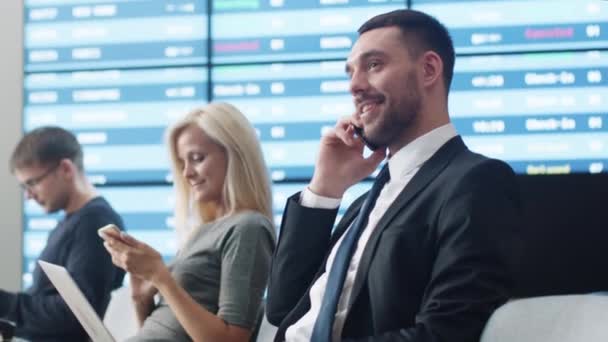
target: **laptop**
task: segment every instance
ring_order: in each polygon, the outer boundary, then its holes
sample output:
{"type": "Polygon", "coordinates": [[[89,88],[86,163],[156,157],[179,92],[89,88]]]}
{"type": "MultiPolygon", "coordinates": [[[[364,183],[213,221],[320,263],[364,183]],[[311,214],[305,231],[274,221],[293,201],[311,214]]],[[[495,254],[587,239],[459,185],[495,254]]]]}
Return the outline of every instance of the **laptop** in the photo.
{"type": "Polygon", "coordinates": [[[116,342],[112,336],[99,317],[68,272],[64,267],[40,260],[38,262],[44,272],[62,297],[85,330],[93,342],[116,342]]]}

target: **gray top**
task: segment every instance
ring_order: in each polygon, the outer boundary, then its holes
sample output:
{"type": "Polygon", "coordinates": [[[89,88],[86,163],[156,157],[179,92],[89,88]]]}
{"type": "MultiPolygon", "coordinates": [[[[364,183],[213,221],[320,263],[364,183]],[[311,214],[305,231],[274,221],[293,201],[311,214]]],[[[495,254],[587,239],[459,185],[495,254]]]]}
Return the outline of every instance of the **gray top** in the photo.
{"type": "MultiPolygon", "coordinates": [[[[186,243],[170,267],[173,277],[197,302],[210,312],[218,316],[228,323],[248,329],[253,329],[265,290],[275,243],[275,231],[269,219],[259,213],[252,211],[247,211],[222,218],[202,226],[198,232],[186,243]]],[[[148,317],[136,336],[128,341],[191,341],[165,300],[161,298],[158,305],[148,317]]]]}

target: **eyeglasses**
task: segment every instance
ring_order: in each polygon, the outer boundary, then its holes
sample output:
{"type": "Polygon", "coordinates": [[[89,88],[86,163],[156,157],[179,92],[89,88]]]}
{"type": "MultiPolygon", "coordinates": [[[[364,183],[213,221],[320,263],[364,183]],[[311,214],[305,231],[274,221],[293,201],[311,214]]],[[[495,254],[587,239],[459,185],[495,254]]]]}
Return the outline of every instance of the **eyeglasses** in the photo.
{"type": "Polygon", "coordinates": [[[18,185],[24,190],[30,190],[41,182],[59,167],[60,163],[57,163],[41,175],[36,177],[31,178],[18,185]]]}

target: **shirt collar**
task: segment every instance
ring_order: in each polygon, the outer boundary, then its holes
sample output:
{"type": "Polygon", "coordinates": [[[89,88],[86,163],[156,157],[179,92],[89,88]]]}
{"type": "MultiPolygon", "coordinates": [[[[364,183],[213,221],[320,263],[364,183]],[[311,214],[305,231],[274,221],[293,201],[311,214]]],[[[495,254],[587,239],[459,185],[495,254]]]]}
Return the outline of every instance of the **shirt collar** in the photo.
{"type": "Polygon", "coordinates": [[[389,158],[388,165],[390,173],[392,179],[396,177],[402,177],[417,168],[437,152],[438,149],[457,134],[453,124],[448,123],[433,130],[417,138],[402,148],[389,158]]]}

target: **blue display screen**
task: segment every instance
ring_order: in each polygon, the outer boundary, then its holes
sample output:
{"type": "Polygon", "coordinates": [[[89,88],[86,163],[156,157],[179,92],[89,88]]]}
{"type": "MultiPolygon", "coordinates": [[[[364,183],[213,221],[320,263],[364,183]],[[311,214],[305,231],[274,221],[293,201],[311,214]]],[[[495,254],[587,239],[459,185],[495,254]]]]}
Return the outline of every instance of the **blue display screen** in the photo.
{"type": "Polygon", "coordinates": [[[168,151],[164,145],[163,132],[169,124],[192,109],[207,104],[208,79],[207,68],[202,67],[88,71],[78,71],[62,73],[36,73],[25,75],[25,125],[26,131],[42,125],[59,125],[73,131],[84,148],[85,156],[85,168],[92,181],[97,184],[166,182],[169,178],[168,151]]]}
{"type": "Polygon", "coordinates": [[[449,103],[451,116],[456,127],[471,149],[509,162],[517,173],[535,174],[580,172],[589,173],[605,172],[608,165],[608,129],[604,122],[608,119],[606,107],[608,100],[608,51],[589,51],[583,52],[533,53],[528,54],[496,55],[458,58],[449,103]]]}
{"type": "Polygon", "coordinates": [[[348,80],[344,72],[344,61],[322,62],[224,66],[215,67],[212,71],[212,77],[215,81],[212,86],[212,96],[215,100],[230,102],[243,111],[258,130],[266,160],[271,170],[273,180],[278,181],[293,179],[306,180],[312,176],[318,143],[323,130],[334,126],[337,118],[351,114],[354,108],[348,90],[348,80]]]}
{"type": "Polygon", "coordinates": [[[357,37],[356,31],[360,24],[377,14],[396,9],[405,8],[405,0],[387,0],[383,1],[365,0],[337,1],[313,1],[291,0],[267,1],[247,0],[243,1],[217,0],[213,2],[213,14],[211,18],[212,46],[212,63],[239,63],[329,59],[345,58],[357,37]]]}
{"type": "MultiPolygon", "coordinates": [[[[589,51],[475,56],[459,57],[456,63],[449,104],[452,121],[471,149],[508,162],[519,173],[546,173],[601,172],[608,166],[608,127],[602,123],[607,120],[608,82],[608,52],[589,51]]],[[[215,67],[212,71],[212,95],[214,99],[231,102],[245,112],[258,129],[274,180],[306,179],[312,176],[318,143],[323,131],[333,126],[337,118],[351,114],[354,109],[348,90],[349,85],[342,61],[228,66],[215,67]]]]}
{"type": "MultiPolygon", "coordinates": [[[[129,232],[158,249],[168,261],[175,253],[178,243],[174,232],[173,205],[169,159],[163,136],[167,126],[191,110],[214,100],[235,104],[255,126],[274,185],[274,216],[278,227],[287,197],[305,187],[313,173],[319,141],[324,131],[334,126],[337,118],[352,114],[354,109],[343,64],[357,38],[356,29],[373,15],[407,7],[430,13],[446,25],[453,38],[457,55],[449,105],[452,121],[470,149],[507,162],[520,174],[606,173],[608,167],[608,1],[588,0],[134,0],[24,0],[24,97],[23,120],[25,132],[43,125],[59,125],[74,132],[84,148],[86,174],[123,217],[129,232]]],[[[34,261],[45,244],[48,231],[56,225],[59,215],[44,215],[37,205],[27,201],[24,216],[24,282],[27,286],[34,261]]],[[[370,186],[364,182],[350,189],[342,204],[342,209],[370,186]]]]}
{"type": "Polygon", "coordinates": [[[579,49],[608,48],[608,6],[605,2],[596,0],[491,0],[487,1],[475,0],[412,0],[412,8],[433,15],[448,27],[453,38],[455,47],[457,53],[484,53],[579,49]]]}
{"type": "Polygon", "coordinates": [[[72,0],[25,0],[25,71],[30,72],[60,70],[76,70],[127,67],[142,67],[205,64],[208,60],[207,42],[208,38],[207,0],[112,0],[106,1],[72,0]]]}

